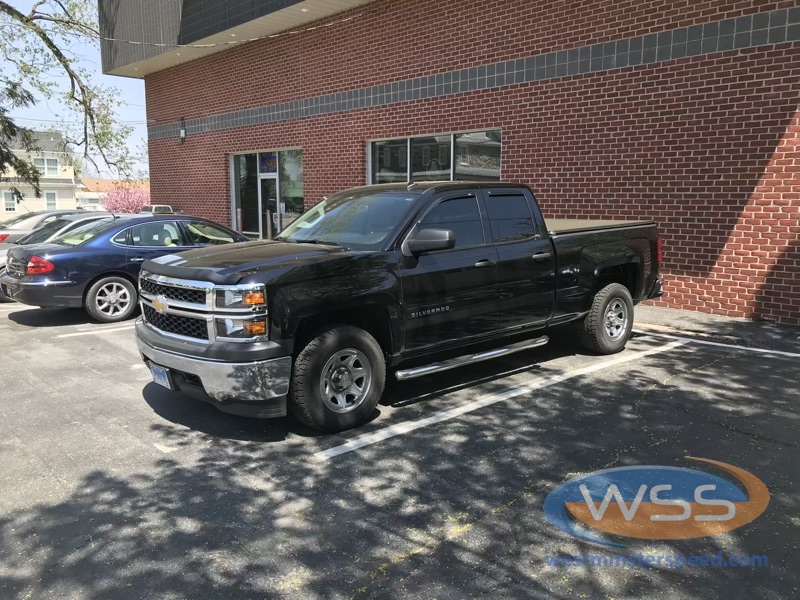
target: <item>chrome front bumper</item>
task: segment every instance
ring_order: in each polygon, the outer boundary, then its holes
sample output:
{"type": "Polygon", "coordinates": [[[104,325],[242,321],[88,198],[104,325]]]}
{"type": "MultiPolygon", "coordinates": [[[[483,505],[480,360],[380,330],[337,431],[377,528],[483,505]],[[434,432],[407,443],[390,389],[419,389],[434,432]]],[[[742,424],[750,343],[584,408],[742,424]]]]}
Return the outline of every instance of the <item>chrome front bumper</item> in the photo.
{"type": "Polygon", "coordinates": [[[197,378],[208,396],[218,402],[256,402],[285,397],[288,393],[291,375],[292,357],[285,357],[257,362],[241,363],[216,362],[159,350],[144,341],[137,335],[137,345],[144,360],[178,373],[191,375],[197,378]]]}

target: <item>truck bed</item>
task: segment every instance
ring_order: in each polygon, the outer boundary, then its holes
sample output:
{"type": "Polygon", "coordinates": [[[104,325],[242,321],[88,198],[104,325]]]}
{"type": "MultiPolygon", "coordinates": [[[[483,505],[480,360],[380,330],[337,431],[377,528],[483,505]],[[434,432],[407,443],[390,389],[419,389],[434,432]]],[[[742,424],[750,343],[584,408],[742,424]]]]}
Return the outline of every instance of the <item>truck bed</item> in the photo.
{"type": "Polygon", "coordinates": [[[656,225],[653,221],[627,220],[594,220],[588,219],[584,220],[578,219],[547,219],[546,224],[551,235],[556,235],[580,232],[595,231],[610,229],[632,227],[638,227],[648,225],[656,225]]]}

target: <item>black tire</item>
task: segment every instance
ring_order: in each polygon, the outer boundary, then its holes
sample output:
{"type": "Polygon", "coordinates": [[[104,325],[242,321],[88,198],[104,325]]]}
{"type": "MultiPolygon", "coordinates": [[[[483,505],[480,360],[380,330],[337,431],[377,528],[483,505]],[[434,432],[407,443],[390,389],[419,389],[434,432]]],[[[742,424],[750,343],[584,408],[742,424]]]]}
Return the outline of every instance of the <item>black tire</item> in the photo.
{"type": "Polygon", "coordinates": [[[8,297],[3,291],[2,286],[0,286],[0,303],[10,303],[15,302],[12,298],[8,297]]]}
{"type": "Polygon", "coordinates": [[[633,325],[634,315],[633,304],[629,290],[621,284],[613,283],[601,289],[594,298],[592,306],[584,321],[580,334],[580,341],[587,350],[604,355],[616,353],[622,350],[630,337],[633,325]],[[624,313],[624,323],[619,322],[624,313]]]}
{"type": "Polygon", "coordinates": [[[295,361],[288,401],[289,410],[299,421],[312,428],[328,432],[337,432],[352,428],[367,422],[375,409],[382,395],[385,384],[386,370],[383,352],[377,341],[367,332],[357,327],[344,325],[331,328],[310,341],[300,353],[295,361]],[[351,407],[337,405],[337,409],[332,408],[333,401],[328,396],[337,390],[334,384],[348,388],[339,393],[351,407]],[[350,389],[358,389],[359,380],[364,393],[359,396],[350,393],[350,389]],[[369,374],[369,380],[359,375],[362,370],[369,374]],[[353,363],[348,367],[345,363],[353,357],[353,363]],[[357,366],[365,361],[367,366],[357,366]],[[353,382],[345,387],[348,381],[353,382]]]}
{"type": "Polygon", "coordinates": [[[124,277],[110,276],[98,280],[88,290],[85,300],[85,309],[92,318],[103,323],[113,323],[127,320],[133,316],[137,308],[138,296],[135,286],[124,277]],[[118,290],[120,294],[113,294],[111,290],[118,290]],[[104,297],[110,300],[107,302],[103,302],[104,297]]]}

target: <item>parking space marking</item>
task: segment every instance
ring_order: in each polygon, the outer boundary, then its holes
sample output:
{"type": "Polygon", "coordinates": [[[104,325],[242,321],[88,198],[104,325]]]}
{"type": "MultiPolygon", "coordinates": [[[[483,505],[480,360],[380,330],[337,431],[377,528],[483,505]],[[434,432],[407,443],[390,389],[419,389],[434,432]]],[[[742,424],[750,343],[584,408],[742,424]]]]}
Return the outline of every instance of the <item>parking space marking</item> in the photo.
{"type": "Polygon", "coordinates": [[[135,328],[135,325],[127,325],[125,326],[103,328],[87,331],[81,331],[76,333],[62,334],[55,336],[58,338],[66,338],[90,335],[98,335],[106,333],[111,333],[120,331],[131,330],[135,328]]]}
{"type": "Polygon", "coordinates": [[[530,392],[548,387],[584,375],[640,359],[651,355],[666,352],[689,343],[692,341],[681,339],[647,350],[632,353],[553,376],[504,392],[487,396],[466,404],[418,420],[399,423],[368,434],[357,436],[345,443],[314,454],[315,458],[324,461],[412,431],[449,420],[499,402],[505,401],[530,392]]]}
{"type": "Polygon", "coordinates": [[[677,336],[643,329],[634,329],[633,332],[642,335],[658,337],[682,341],[689,343],[720,347],[757,353],[770,354],[795,358],[800,358],[800,353],[796,353],[769,349],[731,344],[718,342],[714,342],[702,339],[677,336]]]}

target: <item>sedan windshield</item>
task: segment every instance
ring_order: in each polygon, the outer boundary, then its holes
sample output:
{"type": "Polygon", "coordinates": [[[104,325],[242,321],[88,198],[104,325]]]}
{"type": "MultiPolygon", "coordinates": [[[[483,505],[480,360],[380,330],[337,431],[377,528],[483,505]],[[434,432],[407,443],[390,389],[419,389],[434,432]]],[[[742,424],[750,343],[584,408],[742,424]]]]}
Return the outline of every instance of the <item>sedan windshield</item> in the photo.
{"type": "Polygon", "coordinates": [[[108,219],[103,219],[98,221],[94,221],[77,228],[73,229],[50,240],[50,243],[68,246],[79,246],[93,239],[98,235],[102,233],[110,227],[111,223],[108,219]]]}
{"type": "Polygon", "coordinates": [[[421,192],[399,191],[344,193],[334,195],[307,211],[285,229],[277,239],[287,241],[337,245],[362,250],[372,250],[379,249],[395,228],[401,225],[412,210],[421,196],[421,192]]]}

